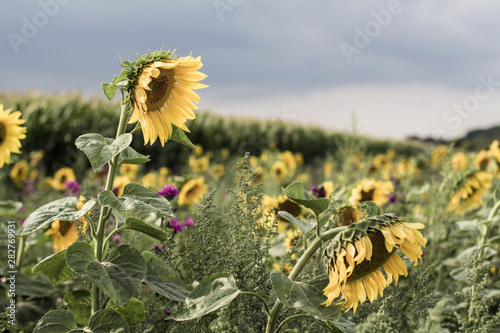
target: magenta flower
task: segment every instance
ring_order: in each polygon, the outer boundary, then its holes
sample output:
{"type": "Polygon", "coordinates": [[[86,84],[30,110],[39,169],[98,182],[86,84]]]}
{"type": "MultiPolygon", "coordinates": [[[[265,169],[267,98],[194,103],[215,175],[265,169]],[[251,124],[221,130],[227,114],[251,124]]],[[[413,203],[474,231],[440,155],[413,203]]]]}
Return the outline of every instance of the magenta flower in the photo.
{"type": "Polygon", "coordinates": [[[156,192],[160,195],[167,198],[169,200],[173,199],[175,197],[179,194],[179,190],[175,187],[170,185],[165,185],[164,188],[156,192]]]}

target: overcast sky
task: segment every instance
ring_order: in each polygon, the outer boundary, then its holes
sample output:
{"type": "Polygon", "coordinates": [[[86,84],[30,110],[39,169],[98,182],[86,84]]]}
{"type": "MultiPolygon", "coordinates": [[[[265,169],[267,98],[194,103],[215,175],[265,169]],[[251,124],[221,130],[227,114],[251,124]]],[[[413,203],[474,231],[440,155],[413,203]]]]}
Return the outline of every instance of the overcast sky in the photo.
{"type": "Polygon", "coordinates": [[[119,58],[133,60],[140,54],[160,48],[175,49],[182,55],[201,55],[209,88],[199,91],[201,98],[200,109],[226,115],[263,118],[317,125],[336,130],[349,130],[354,114],[360,134],[389,138],[402,138],[412,135],[451,138],[463,135],[467,130],[500,124],[500,51],[498,18],[500,13],[500,2],[494,0],[454,1],[415,0],[411,1],[326,1],[204,0],[188,1],[147,0],[141,1],[119,0],[98,1],[94,0],[0,0],[0,91],[19,91],[34,90],[46,92],[81,91],[87,95],[101,94],[100,83],[109,81],[120,71],[119,58]]]}

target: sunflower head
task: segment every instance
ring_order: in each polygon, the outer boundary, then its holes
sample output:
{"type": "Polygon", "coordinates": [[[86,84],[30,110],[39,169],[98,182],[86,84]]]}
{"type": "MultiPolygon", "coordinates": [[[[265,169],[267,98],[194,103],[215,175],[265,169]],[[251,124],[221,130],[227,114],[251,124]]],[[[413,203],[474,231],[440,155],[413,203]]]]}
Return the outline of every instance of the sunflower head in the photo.
{"type": "Polygon", "coordinates": [[[458,182],[452,195],[449,202],[448,209],[449,212],[453,212],[458,215],[463,213],[480,207],[483,203],[482,197],[491,186],[492,175],[490,173],[483,171],[479,171],[477,172],[469,172],[458,182]]]}
{"type": "MultiPolygon", "coordinates": [[[[51,223],[51,227],[44,233],[50,236],[53,240],[53,246],[54,252],[59,252],[67,248],[76,241],[77,241],[80,233],[85,234],[86,225],[87,225],[85,218],[81,216],[81,218],[73,222],[69,221],[57,220],[51,223]]],[[[77,208],[80,209],[82,208],[84,204],[81,197],[80,200],[77,204],[77,208]]]]}
{"type": "Polygon", "coordinates": [[[348,310],[352,308],[355,312],[359,303],[363,303],[367,298],[372,302],[377,298],[378,292],[382,297],[384,288],[391,283],[394,278],[397,284],[399,275],[407,275],[407,270],[402,259],[395,251],[398,249],[417,264],[423,253],[420,245],[425,246],[426,241],[418,230],[425,227],[421,224],[404,222],[392,214],[384,214],[350,225],[336,236],[326,247],[323,254],[323,262],[330,281],[324,292],[328,299],[324,304],[329,305],[342,293],[344,300],[343,309],[348,310]],[[388,277],[385,278],[380,268],[383,268],[388,277]]]}
{"type": "Polygon", "coordinates": [[[372,201],[379,206],[381,206],[387,202],[387,196],[393,191],[394,187],[393,183],[390,181],[376,181],[372,179],[365,179],[358,184],[352,191],[349,200],[352,205],[357,205],[362,202],[367,201],[372,201]]]}
{"type": "Polygon", "coordinates": [[[66,190],[66,182],[71,181],[75,181],[76,179],[74,171],[71,168],[67,167],[63,167],[56,172],[53,179],[49,180],[49,183],[51,187],[57,190],[63,191],[66,190]]]}
{"type": "Polygon", "coordinates": [[[154,143],[158,137],[162,145],[171,138],[174,126],[189,132],[185,124],[186,120],[196,118],[192,110],[198,108],[193,102],[199,103],[199,97],[193,90],[205,88],[209,86],[199,83],[206,75],[198,71],[203,66],[200,57],[194,58],[192,56],[180,57],[171,52],[161,51],[150,52],[140,57],[134,62],[122,61],[123,71],[109,84],[104,84],[103,88],[107,97],[113,97],[119,87],[128,93],[126,101],[130,102],[132,113],[128,123],[140,122],[145,143],[154,143]]]}
{"type": "Polygon", "coordinates": [[[199,178],[191,179],[186,182],[181,188],[179,192],[178,200],[178,204],[182,206],[183,205],[189,205],[197,203],[202,199],[203,195],[207,189],[207,186],[204,181],[202,176],[199,178]]]}
{"type": "Polygon", "coordinates": [[[26,138],[26,127],[20,126],[25,123],[25,120],[21,119],[21,112],[17,111],[11,113],[11,109],[3,110],[3,104],[0,104],[0,169],[5,164],[10,164],[10,155],[13,153],[20,153],[21,144],[20,140],[26,138]]]}

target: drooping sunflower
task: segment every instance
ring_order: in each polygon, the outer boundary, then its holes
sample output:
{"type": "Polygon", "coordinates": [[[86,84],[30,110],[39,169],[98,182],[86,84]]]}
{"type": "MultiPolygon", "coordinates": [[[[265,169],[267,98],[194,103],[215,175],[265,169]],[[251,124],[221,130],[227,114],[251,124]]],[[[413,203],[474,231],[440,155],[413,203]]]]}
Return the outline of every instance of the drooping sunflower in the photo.
{"type": "Polygon", "coordinates": [[[72,168],[67,167],[63,167],[56,172],[53,178],[49,180],[49,185],[53,188],[57,190],[63,191],[66,190],[66,182],[69,181],[75,181],[76,179],[75,174],[72,168]]]}
{"type": "Polygon", "coordinates": [[[379,206],[383,205],[388,201],[387,197],[394,189],[394,184],[390,181],[376,181],[372,179],[365,179],[358,184],[352,191],[349,200],[352,205],[357,205],[362,202],[367,201],[372,201],[379,206]]]}
{"type": "MultiPolygon", "coordinates": [[[[53,240],[53,248],[55,252],[59,252],[66,249],[78,239],[79,231],[85,233],[86,226],[86,222],[84,216],[76,221],[67,221],[57,220],[51,223],[51,228],[46,231],[45,234],[50,236],[53,240]]],[[[81,209],[84,204],[82,200],[77,203],[77,208],[81,209]]]]}
{"type": "Polygon", "coordinates": [[[341,293],[344,299],[343,308],[346,312],[352,308],[355,313],[359,303],[363,303],[367,298],[372,302],[376,299],[379,293],[383,297],[383,291],[394,279],[397,285],[399,275],[408,275],[406,266],[400,256],[396,253],[397,249],[417,264],[423,253],[421,246],[425,246],[426,241],[418,230],[424,228],[424,224],[404,222],[392,214],[386,214],[375,217],[371,217],[364,221],[352,224],[335,236],[325,249],[323,255],[323,262],[329,277],[329,283],[323,291],[328,300],[323,303],[328,307],[341,293]],[[387,275],[387,280],[380,269],[382,267],[387,275]]]}
{"type": "Polygon", "coordinates": [[[207,186],[204,181],[202,176],[199,178],[191,179],[186,182],[181,188],[179,192],[178,200],[178,204],[182,206],[183,205],[189,205],[197,203],[202,199],[203,195],[207,191],[207,186]]]}
{"type": "Polygon", "coordinates": [[[455,212],[455,214],[459,215],[463,213],[479,207],[483,204],[482,196],[486,193],[484,192],[492,186],[491,182],[492,176],[487,172],[483,171],[468,173],[461,182],[459,182],[450,200],[448,207],[448,212],[455,212]]]}
{"type": "Polygon", "coordinates": [[[11,109],[3,110],[3,104],[0,104],[0,168],[2,168],[4,164],[10,164],[10,157],[12,153],[20,153],[21,144],[20,140],[26,138],[26,127],[20,125],[25,124],[25,120],[19,118],[22,116],[20,111],[11,112],[11,109]]]}
{"type": "Polygon", "coordinates": [[[26,160],[22,160],[13,165],[13,166],[10,172],[10,177],[14,183],[19,184],[23,182],[28,176],[29,170],[29,166],[27,161],[26,160]]]}
{"type": "Polygon", "coordinates": [[[158,137],[162,145],[172,136],[172,125],[189,132],[185,124],[186,120],[196,118],[192,110],[198,108],[193,102],[199,103],[200,98],[193,90],[209,87],[198,82],[204,79],[206,75],[198,71],[203,65],[200,57],[194,58],[190,56],[175,58],[172,52],[157,51],[140,57],[138,61],[130,64],[129,75],[129,93],[133,107],[133,111],[128,123],[140,122],[145,143],[154,143],[158,137]]]}

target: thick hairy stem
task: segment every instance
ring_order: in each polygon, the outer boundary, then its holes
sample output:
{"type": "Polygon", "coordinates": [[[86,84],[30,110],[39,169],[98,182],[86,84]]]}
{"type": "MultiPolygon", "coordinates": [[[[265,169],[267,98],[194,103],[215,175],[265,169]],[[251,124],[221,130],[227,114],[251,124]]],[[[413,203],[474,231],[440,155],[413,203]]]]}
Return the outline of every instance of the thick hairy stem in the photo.
{"type": "MultiPolygon", "coordinates": [[[[338,233],[347,228],[348,227],[344,226],[329,230],[325,232],[315,239],[300,258],[292,270],[288,277],[290,280],[294,281],[311,258],[321,246],[324,242],[329,240],[336,236],[338,233]]],[[[279,313],[283,305],[278,299],[274,305],[269,316],[267,325],[265,333],[274,333],[275,328],[279,313]]]]}
{"type": "MultiPolygon", "coordinates": [[[[97,226],[95,242],[95,255],[99,263],[103,258],[103,254],[105,234],[105,226],[110,214],[110,208],[102,206],[101,209],[97,226]]],[[[109,163],[109,169],[105,189],[108,190],[112,190],[114,181],[116,174],[120,154],[116,154],[109,163]]],[[[123,92],[122,94],[121,114],[116,136],[117,138],[121,135],[125,133],[128,116],[128,104],[124,103],[123,92]]],[[[92,313],[96,312],[100,308],[99,289],[94,285],[92,285],[91,294],[92,301],[91,308],[92,313]]]]}

